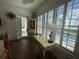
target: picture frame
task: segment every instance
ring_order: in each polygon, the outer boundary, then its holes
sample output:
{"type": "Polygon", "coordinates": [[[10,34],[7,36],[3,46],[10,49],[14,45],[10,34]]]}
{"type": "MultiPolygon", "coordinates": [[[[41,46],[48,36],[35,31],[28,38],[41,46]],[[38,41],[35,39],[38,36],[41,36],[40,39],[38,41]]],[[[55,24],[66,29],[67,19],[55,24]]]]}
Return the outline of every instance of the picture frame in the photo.
{"type": "Polygon", "coordinates": [[[30,29],[35,29],[35,20],[30,20],[30,29]]]}

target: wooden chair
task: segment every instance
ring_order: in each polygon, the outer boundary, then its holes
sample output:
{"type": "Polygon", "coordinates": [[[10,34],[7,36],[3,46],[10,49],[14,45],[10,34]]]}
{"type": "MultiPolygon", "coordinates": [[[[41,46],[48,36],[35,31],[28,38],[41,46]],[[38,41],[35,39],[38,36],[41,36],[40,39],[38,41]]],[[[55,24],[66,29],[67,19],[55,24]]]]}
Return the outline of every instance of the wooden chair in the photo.
{"type": "Polygon", "coordinates": [[[6,59],[11,59],[11,57],[9,49],[9,40],[8,33],[6,32],[2,35],[2,39],[4,42],[4,46],[5,50],[4,53],[6,53],[6,59]]]}

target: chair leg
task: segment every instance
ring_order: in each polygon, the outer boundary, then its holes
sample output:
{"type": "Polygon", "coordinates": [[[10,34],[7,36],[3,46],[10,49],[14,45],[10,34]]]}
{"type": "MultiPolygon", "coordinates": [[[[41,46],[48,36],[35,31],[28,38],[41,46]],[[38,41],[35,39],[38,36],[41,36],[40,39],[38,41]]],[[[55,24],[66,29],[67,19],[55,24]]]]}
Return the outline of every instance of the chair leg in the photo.
{"type": "Polygon", "coordinates": [[[7,51],[5,59],[11,59],[11,57],[9,53],[7,51]]]}

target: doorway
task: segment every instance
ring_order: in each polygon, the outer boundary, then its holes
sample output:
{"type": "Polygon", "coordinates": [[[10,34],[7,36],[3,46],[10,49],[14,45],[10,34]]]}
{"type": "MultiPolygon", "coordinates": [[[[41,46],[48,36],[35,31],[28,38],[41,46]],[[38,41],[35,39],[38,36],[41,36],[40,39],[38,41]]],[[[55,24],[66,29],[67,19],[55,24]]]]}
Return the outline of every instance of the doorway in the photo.
{"type": "Polygon", "coordinates": [[[27,36],[27,18],[25,17],[21,17],[21,24],[22,28],[21,26],[22,36],[27,36]]]}

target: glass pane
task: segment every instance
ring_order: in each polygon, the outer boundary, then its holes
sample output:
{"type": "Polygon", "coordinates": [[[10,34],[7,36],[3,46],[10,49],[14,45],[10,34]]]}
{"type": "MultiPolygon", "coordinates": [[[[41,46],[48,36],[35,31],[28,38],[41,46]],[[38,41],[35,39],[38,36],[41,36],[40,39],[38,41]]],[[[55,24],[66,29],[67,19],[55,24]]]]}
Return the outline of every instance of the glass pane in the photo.
{"type": "Polygon", "coordinates": [[[62,43],[62,46],[66,48],[66,42],[64,40],[62,43]]]}
{"type": "Polygon", "coordinates": [[[42,15],[40,16],[38,16],[38,21],[37,24],[38,22],[37,26],[37,30],[38,34],[42,34],[42,15]]]}
{"type": "Polygon", "coordinates": [[[79,0],[74,0],[74,3],[79,3],[79,0]]]}
{"type": "Polygon", "coordinates": [[[52,10],[48,12],[48,16],[47,25],[47,38],[50,39],[49,35],[51,32],[50,26],[51,28],[52,26],[51,25],[53,22],[53,10],[52,10]]]}
{"type": "Polygon", "coordinates": [[[46,38],[46,29],[44,29],[44,32],[43,34],[46,38]]]}
{"type": "Polygon", "coordinates": [[[57,26],[56,30],[55,37],[55,42],[59,44],[60,44],[60,39],[62,26],[63,17],[64,11],[64,5],[63,5],[59,7],[58,7],[55,13],[56,13],[56,17],[55,15],[56,19],[56,28],[57,26]]]}
{"type": "Polygon", "coordinates": [[[56,10],[59,11],[57,14],[57,21],[56,22],[57,28],[61,29],[62,27],[63,15],[64,10],[62,10],[61,14],[60,11],[61,10],[56,10]]]}
{"type": "Polygon", "coordinates": [[[39,27],[39,34],[42,34],[42,27],[39,27]]]}
{"type": "Polygon", "coordinates": [[[74,5],[73,6],[73,10],[71,23],[73,23],[71,25],[75,27],[77,27],[79,24],[79,3],[74,5]]]}
{"type": "Polygon", "coordinates": [[[55,42],[58,44],[60,44],[60,33],[57,33],[56,31],[55,36],[55,42]]]}
{"type": "Polygon", "coordinates": [[[73,4],[73,0],[69,1],[71,2],[68,2],[68,6],[73,4]]]}
{"type": "Polygon", "coordinates": [[[71,33],[72,32],[75,34],[77,34],[78,27],[74,26],[70,26],[71,33]]]}
{"type": "Polygon", "coordinates": [[[48,12],[48,25],[52,24],[53,20],[53,10],[52,10],[48,12]]]}
{"type": "Polygon", "coordinates": [[[71,47],[67,45],[67,49],[72,52],[74,51],[74,47],[71,47]]]}
{"type": "Polygon", "coordinates": [[[44,14],[45,18],[45,29],[47,26],[47,13],[44,14]]]}
{"type": "Polygon", "coordinates": [[[45,21],[44,26],[44,36],[48,35],[47,34],[47,29],[46,31],[47,25],[47,13],[45,13],[44,16],[44,23],[45,21]]]}
{"type": "MultiPolygon", "coordinates": [[[[62,46],[65,46],[66,45],[66,47],[69,50],[73,52],[74,51],[75,43],[76,42],[77,32],[78,32],[78,25],[79,25],[79,3],[73,4],[72,0],[71,2],[68,2],[73,5],[68,5],[68,8],[67,8],[67,15],[66,15],[65,27],[64,27],[64,37],[63,37],[63,42],[65,42],[65,43],[62,43],[62,46]],[[74,7],[72,8],[72,7],[74,7]],[[66,39],[66,38],[68,38],[66,39]],[[65,44],[63,45],[63,44],[65,44]]],[[[75,2],[78,2],[78,0],[76,0],[76,1],[74,0],[75,2]]]]}
{"type": "Polygon", "coordinates": [[[38,26],[42,26],[42,19],[43,18],[39,17],[38,22],[38,26]]]}

